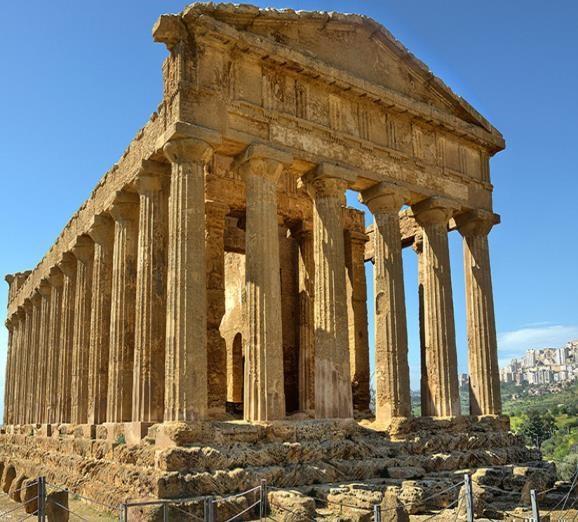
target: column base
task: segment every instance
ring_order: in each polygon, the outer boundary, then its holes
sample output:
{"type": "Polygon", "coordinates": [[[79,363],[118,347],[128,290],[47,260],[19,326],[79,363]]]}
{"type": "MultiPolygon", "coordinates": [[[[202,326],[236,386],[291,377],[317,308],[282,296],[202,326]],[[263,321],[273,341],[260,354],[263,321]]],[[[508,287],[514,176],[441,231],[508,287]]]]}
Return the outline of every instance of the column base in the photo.
{"type": "Polygon", "coordinates": [[[78,436],[82,438],[94,440],[97,438],[97,425],[93,424],[81,424],[76,426],[75,430],[75,436],[78,436]]]}
{"type": "Polygon", "coordinates": [[[144,438],[148,435],[148,429],[156,423],[152,422],[147,422],[135,421],[133,422],[124,423],[124,432],[125,440],[128,445],[137,445],[141,443],[144,438]]]}
{"type": "Polygon", "coordinates": [[[126,442],[125,427],[125,423],[119,422],[105,422],[102,426],[104,427],[105,433],[105,439],[109,442],[116,442],[122,444],[126,442]]]}

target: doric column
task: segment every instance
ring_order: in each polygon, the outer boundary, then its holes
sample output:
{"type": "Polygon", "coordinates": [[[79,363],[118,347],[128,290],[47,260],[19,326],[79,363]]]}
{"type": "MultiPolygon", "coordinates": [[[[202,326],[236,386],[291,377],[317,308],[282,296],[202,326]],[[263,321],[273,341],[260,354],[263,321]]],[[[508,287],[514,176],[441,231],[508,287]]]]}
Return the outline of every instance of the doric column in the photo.
{"type": "Polygon", "coordinates": [[[283,366],[282,322],[277,201],[277,184],[284,167],[291,162],[291,157],[285,153],[262,145],[250,145],[240,161],[239,171],[245,182],[246,194],[246,319],[248,323],[245,361],[244,398],[244,418],[249,421],[260,421],[284,418],[285,414],[285,400],[283,366]]]}
{"type": "Polygon", "coordinates": [[[37,387],[35,409],[36,413],[35,418],[37,423],[47,423],[47,406],[48,400],[47,396],[48,366],[49,362],[50,322],[51,287],[48,280],[42,280],[38,290],[41,297],[41,309],[39,323],[39,329],[38,348],[36,354],[36,363],[37,387]]]}
{"type": "Polygon", "coordinates": [[[134,363],[136,282],[137,270],[136,262],[137,256],[138,195],[120,190],[116,195],[110,213],[115,222],[114,231],[113,264],[112,276],[110,334],[109,371],[107,402],[107,421],[118,423],[132,421],[132,398],[134,363]]]}
{"type": "Polygon", "coordinates": [[[95,216],[88,232],[94,243],[94,252],[92,278],[90,333],[89,346],[88,392],[87,401],[87,424],[100,424],[106,421],[108,389],[109,354],[112,278],[112,266],[114,235],[114,223],[109,216],[102,214],[95,216]]]}
{"type": "Polygon", "coordinates": [[[309,414],[314,414],[315,408],[315,339],[314,316],[314,279],[315,273],[312,225],[303,224],[295,234],[298,243],[299,283],[299,370],[298,378],[299,382],[299,409],[309,414]]]}
{"type": "Polygon", "coordinates": [[[13,347],[14,353],[12,363],[11,374],[12,376],[10,384],[10,400],[8,404],[10,421],[10,424],[14,425],[19,424],[18,409],[19,394],[20,364],[22,349],[22,342],[24,315],[23,308],[19,308],[14,314],[12,318],[14,331],[13,336],[13,347]]]}
{"type": "Polygon", "coordinates": [[[353,407],[358,411],[368,411],[370,400],[370,382],[368,327],[367,306],[367,289],[364,264],[365,244],[368,238],[366,234],[355,230],[346,230],[344,238],[345,242],[346,278],[348,318],[349,349],[353,407]]]}
{"type": "Polygon", "coordinates": [[[88,368],[90,344],[90,326],[91,304],[92,276],[94,253],[94,243],[88,235],[78,237],[72,249],[72,253],[77,258],[76,277],[76,286],[74,310],[74,321],[72,355],[71,385],[70,389],[71,401],[71,422],[75,424],[86,424],[88,417],[88,368]]]}
{"type": "Polygon", "coordinates": [[[167,258],[167,305],[165,377],[165,421],[195,421],[206,417],[208,404],[206,331],[207,327],[206,296],[205,213],[205,166],[212,156],[212,148],[206,141],[189,138],[168,142],[164,147],[164,151],[171,163],[169,206],[167,258]]]}
{"type": "Polygon", "coordinates": [[[349,345],[348,341],[346,291],[343,222],[343,208],[345,204],[345,190],[355,178],[349,171],[329,164],[322,164],[313,172],[307,175],[304,180],[309,186],[314,202],[313,221],[314,235],[315,290],[314,318],[315,332],[315,413],[317,418],[348,418],[353,416],[352,393],[350,377],[349,345]]]}
{"type": "Polygon", "coordinates": [[[8,344],[6,364],[4,399],[4,413],[3,422],[5,426],[11,424],[10,413],[10,407],[9,405],[11,400],[10,393],[11,384],[13,377],[12,366],[14,355],[14,321],[12,316],[6,320],[5,325],[8,331],[8,344]]]}
{"type": "Polygon", "coordinates": [[[457,369],[457,359],[450,265],[447,231],[448,221],[456,209],[454,203],[435,196],[419,203],[413,207],[415,217],[422,230],[423,241],[422,248],[422,272],[424,323],[425,364],[427,375],[427,385],[431,402],[421,413],[426,416],[455,416],[460,414],[460,402],[457,369]]]}
{"type": "Polygon", "coordinates": [[[28,382],[28,392],[27,401],[30,406],[27,412],[27,423],[34,423],[39,422],[37,415],[37,406],[41,398],[39,386],[38,357],[40,334],[41,302],[41,295],[35,291],[31,298],[32,310],[32,317],[30,337],[30,342],[31,350],[28,359],[25,377],[28,382]]]}
{"type": "Polygon", "coordinates": [[[229,207],[221,202],[211,200],[206,202],[206,249],[207,271],[207,346],[208,368],[208,406],[212,416],[217,416],[224,413],[227,389],[226,360],[226,343],[220,333],[219,327],[225,312],[224,251],[224,240],[225,218],[229,211],[229,207]]]}
{"type": "Polygon", "coordinates": [[[35,348],[32,344],[33,340],[33,331],[32,327],[33,313],[33,307],[30,299],[26,299],[23,306],[24,312],[22,342],[22,350],[20,362],[19,397],[18,408],[19,424],[26,424],[32,422],[33,415],[31,410],[35,406],[30,403],[31,393],[31,386],[28,377],[28,372],[30,367],[31,355],[35,348]]]}
{"type": "Polygon", "coordinates": [[[71,391],[72,369],[72,360],[75,314],[76,280],[77,264],[76,259],[71,253],[65,253],[58,265],[63,274],[63,280],[61,308],[60,341],[59,349],[60,353],[58,364],[57,411],[56,422],[61,423],[66,423],[70,422],[71,414],[71,391]]]}
{"type": "Polygon", "coordinates": [[[141,169],[135,185],[139,195],[138,254],[137,264],[135,338],[132,420],[146,423],[162,421],[164,412],[166,311],[166,284],[167,198],[163,188],[163,177],[168,174],[160,164],[157,168],[148,163],[141,169]]]}
{"type": "Polygon", "coordinates": [[[61,317],[62,311],[61,306],[62,302],[63,274],[59,268],[55,267],[50,272],[48,280],[51,288],[50,297],[50,311],[48,333],[48,347],[46,375],[46,399],[45,403],[46,411],[46,423],[57,423],[58,372],[60,353],[60,337],[61,317]]]}
{"type": "Polygon", "coordinates": [[[374,243],[375,349],[375,377],[376,381],[375,413],[377,422],[386,424],[396,417],[408,417],[411,413],[411,406],[408,359],[408,347],[401,239],[399,212],[402,205],[407,199],[407,194],[403,189],[387,183],[381,183],[363,192],[362,199],[372,212],[375,222],[373,238],[374,243]]]}
{"type": "Polygon", "coordinates": [[[499,222],[499,216],[482,210],[474,210],[461,215],[456,218],[459,231],[463,236],[466,303],[470,385],[470,415],[501,414],[501,404],[496,332],[488,241],[488,235],[493,225],[499,222]]]}

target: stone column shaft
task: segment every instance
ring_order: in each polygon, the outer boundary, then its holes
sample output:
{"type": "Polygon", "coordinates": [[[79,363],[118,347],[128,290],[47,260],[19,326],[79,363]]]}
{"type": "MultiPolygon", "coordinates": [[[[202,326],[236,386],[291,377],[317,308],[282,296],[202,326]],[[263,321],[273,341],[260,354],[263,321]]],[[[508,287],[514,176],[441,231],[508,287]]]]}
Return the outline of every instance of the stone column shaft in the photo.
{"type": "Polygon", "coordinates": [[[314,303],[315,273],[313,239],[312,230],[303,229],[297,234],[299,247],[299,379],[299,409],[307,413],[314,414],[315,408],[315,338],[314,315],[314,303]]]}
{"type": "Polygon", "coordinates": [[[21,348],[20,344],[22,331],[22,322],[23,312],[20,308],[13,316],[13,355],[11,369],[11,377],[9,393],[10,399],[7,404],[9,414],[10,424],[14,425],[18,424],[17,399],[18,401],[18,379],[19,361],[21,352],[21,348]]]}
{"type": "Polygon", "coordinates": [[[138,198],[136,194],[125,192],[118,192],[110,212],[115,222],[114,231],[113,265],[112,274],[109,365],[109,374],[107,400],[107,422],[128,422],[132,420],[132,398],[134,363],[135,321],[137,259],[138,198]]]}
{"type": "Polygon", "coordinates": [[[50,309],[48,333],[48,358],[46,372],[46,389],[45,414],[47,423],[57,423],[57,417],[58,374],[60,352],[60,334],[63,275],[59,268],[55,268],[50,272],[49,283],[51,287],[50,298],[50,309]]]}
{"type": "Polygon", "coordinates": [[[162,421],[164,412],[166,311],[166,263],[167,197],[162,188],[162,180],[159,176],[144,170],[137,179],[137,189],[140,201],[139,208],[138,251],[136,292],[135,345],[132,421],[151,422],[162,421]]]}
{"type": "Polygon", "coordinates": [[[389,424],[393,418],[411,416],[411,406],[408,357],[408,347],[401,239],[399,210],[407,196],[401,189],[382,183],[364,192],[363,199],[373,213],[375,221],[374,236],[374,256],[375,336],[376,422],[389,424]]]}
{"type": "Polygon", "coordinates": [[[240,167],[240,172],[245,182],[246,194],[246,317],[248,322],[245,365],[244,392],[244,418],[249,421],[260,421],[278,419],[285,417],[285,398],[283,364],[282,315],[277,204],[277,183],[285,165],[292,161],[289,156],[276,150],[260,146],[250,146],[245,154],[240,167]]]}
{"type": "Polygon", "coordinates": [[[113,249],[114,239],[114,223],[111,218],[105,215],[96,215],[88,233],[94,241],[94,252],[92,277],[91,308],[89,351],[88,388],[87,406],[88,410],[87,419],[88,424],[100,424],[105,422],[107,418],[108,382],[110,335],[113,249]]]}
{"type": "Polygon", "coordinates": [[[164,421],[194,421],[207,417],[208,399],[206,334],[207,324],[206,297],[205,212],[205,166],[212,156],[212,148],[207,142],[196,139],[183,139],[168,142],[163,149],[171,164],[171,169],[168,219],[167,274],[165,386],[164,421]]]}
{"type": "Polygon", "coordinates": [[[28,382],[27,375],[31,350],[32,314],[31,306],[28,300],[24,305],[24,316],[22,324],[21,347],[21,353],[19,361],[18,404],[17,402],[18,420],[18,424],[25,424],[29,422],[30,416],[28,409],[31,407],[28,397],[28,382]]]}
{"type": "Polygon", "coordinates": [[[71,422],[77,424],[86,424],[88,420],[88,374],[90,343],[90,325],[92,290],[92,274],[94,254],[94,243],[88,236],[84,235],[79,237],[71,252],[77,257],[76,279],[76,287],[74,313],[71,383],[70,391],[71,397],[71,422]]]}
{"type": "Polygon", "coordinates": [[[206,249],[207,271],[207,339],[208,373],[208,405],[212,416],[217,416],[224,413],[227,391],[227,361],[226,344],[219,329],[225,310],[224,238],[225,218],[229,211],[229,207],[221,202],[211,200],[206,202],[206,249]]]}
{"type": "Polygon", "coordinates": [[[456,218],[459,229],[463,236],[467,326],[470,385],[470,415],[501,414],[501,403],[496,333],[488,240],[488,234],[492,226],[499,221],[498,216],[482,211],[472,211],[456,218]]]}
{"type": "Polygon", "coordinates": [[[77,264],[76,260],[72,254],[66,253],[58,266],[63,273],[63,281],[61,307],[60,338],[59,349],[60,355],[58,363],[58,376],[56,416],[56,422],[63,423],[67,423],[71,421],[71,391],[74,330],[75,314],[76,280],[76,272],[77,264]]]}
{"type": "Polygon", "coordinates": [[[35,404],[36,418],[35,422],[40,423],[47,423],[47,411],[48,397],[47,393],[48,371],[50,352],[50,321],[51,289],[48,281],[42,280],[39,290],[41,297],[41,309],[39,323],[39,328],[38,349],[36,353],[36,364],[37,386],[36,400],[35,404]]]}
{"type": "Polygon", "coordinates": [[[334,166],[324,164],[304,180],[309,184],[314,200],[313,222],[314,236],[315,290],[314,318],[315,324],[315,414],[317,418],[348,418],[353,416],[353,411],[347,323],[348,319],[346,300],[345,262],[343,224],[343,208],[345,204],[345,191],[349,183],[354,179],[349,172],[334,166]]]}
{"type": "Polygon", "coordinates": [[[13,378],[12,367],[14,352],[14,330],[13,317],[6,321],[6,327],[8,330],[8,345],[6,367],[4,398],[4,413],[3,422],[5,426],[11,424],[10,413],[10,407],[9,405],[11,400],[10,393],[11,383],[13,378]]]}
{"type": "Polygon", "coordinates": [[[422,266],[423,288],[425,363],[427,375],[427,385],[431,399],[431,404],[422,404],[422,415],[443,417],[460,415],[460,402],[457,369],[457,359],[451,278],[447,230],[448,221],[456,207],[450,203],[433,197],[414,206],[414,213],[417,221],[422,228],[423,240],[422,266]]]}
{"type": "Polygon", "coordinates": [[[39,387],[39,372],[38,357],[40,334],[41,298],[40,294],[36,292],[31,299],[32,309],[32,316],[30,344],[31,350],[28,359],[25,377],[28,382],[28,394],[27,401],[30,406],[28,409],[27,423],[33,423],[40,422],[37,415],[37,406],[42,397],[39,387]]]}
{"type": "Polygon", "coordinates": [[[353,406],[356,411],[368,411],[370,400],[370,382],[367,305],[367,291],[364,262],[365,246],[368,237],[363,233],[350,230],[345,232],[345,251],[347,276],[346,278],[349,331],[350,364],[353,406]]]}

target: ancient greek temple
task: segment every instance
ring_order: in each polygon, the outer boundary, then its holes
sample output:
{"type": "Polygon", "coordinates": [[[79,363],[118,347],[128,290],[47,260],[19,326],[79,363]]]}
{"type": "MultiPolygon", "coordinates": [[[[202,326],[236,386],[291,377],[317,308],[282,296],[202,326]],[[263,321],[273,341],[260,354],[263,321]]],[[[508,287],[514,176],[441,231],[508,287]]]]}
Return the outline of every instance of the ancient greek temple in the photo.
{"type": "Polygon", "coordinates": [[[100,426],[138,442],[155,423],[231,420],[241,415],[247,423],[311,419],[347,419],[368,412],[370,399],[370,353],[368,345],[367,284],[373,284],[375,340],[375,421],[383,427],[411,415],[405,294],[419,291],[420,301],[422,416],[460,417],[460,405],[448,233],[463,235],[471,415],[497,415],[501,409],[488,234],[499,218],[493,211],[489,158],[506,146],[500,133],[470,105],[452,91],[376,21],[355,15],[264,10],[248,6],[193,4],[179,14],[159,17],[152,35],[169,50],[163,65],[164,94],[160,105],[117,162],[102,178],[34,270],[8,275],[9,295],[7,326],[9,333],[4,423],[8,432],[32,425],[47,437],[61,425],[80,426],[85,437],[96,437],[100,426]],[[418,258],[419,276],[412,288],[404,288],[402,250],[412,246],[418,258]],[[366,228],[363,212],[346,206],[345,193],[355,190],[375,223],[366,228]],[[374,264],[374,281],[366,282],[364,263],[374,264]]]}

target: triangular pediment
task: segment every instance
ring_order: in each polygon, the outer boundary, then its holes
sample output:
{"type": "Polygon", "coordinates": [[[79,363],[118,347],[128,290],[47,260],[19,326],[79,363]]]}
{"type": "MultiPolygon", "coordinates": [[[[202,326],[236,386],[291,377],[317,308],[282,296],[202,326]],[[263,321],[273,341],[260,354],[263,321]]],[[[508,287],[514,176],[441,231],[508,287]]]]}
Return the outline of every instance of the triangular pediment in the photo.
{"type": "Polygon", "coordinates": [[[367,82],[384,87],[474,125],[500,138],[501,134],[465,100],[457,95],[429,70],[427,66],[412,54],[384,27],[369,17],[352,14],[266,9],[261,9],[254,6],[210,3],[194,3],[184,10],[184,16],[208,15],[241,31],[246,31],[287,46],[313,57],[330,66],[348,73],[367,82]]]}

